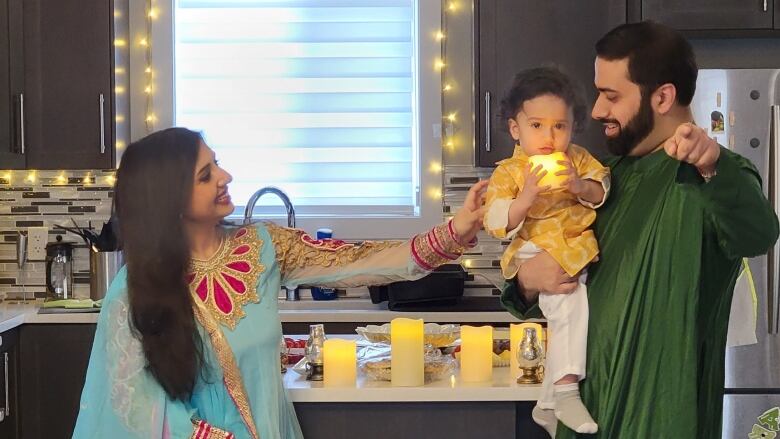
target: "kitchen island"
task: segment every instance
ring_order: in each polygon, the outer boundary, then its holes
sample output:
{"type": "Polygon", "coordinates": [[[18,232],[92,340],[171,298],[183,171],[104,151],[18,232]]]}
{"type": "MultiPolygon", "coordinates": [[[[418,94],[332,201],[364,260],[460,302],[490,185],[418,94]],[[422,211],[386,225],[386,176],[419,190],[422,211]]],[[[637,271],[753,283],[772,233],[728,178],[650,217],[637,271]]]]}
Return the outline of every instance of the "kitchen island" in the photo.
{"type": "Polygon", "coordinates": [[[407,438],[547,438],[546,434],[530,420],[530,413],[540,390],[540,385],[518,385],[510,376],[508,367],[495,367],[492,381],[481,383],[464,383],[459,381],[457,370],[450,376],[419,387],[394,387],[385,381],[372,381],[359,373],[356,387],[325,387],[322,382],[310,382],[291,370],[285,374],[284,384],[294,405],[306,439],[327,439],[369,437],[378,439],[407,438]]]}

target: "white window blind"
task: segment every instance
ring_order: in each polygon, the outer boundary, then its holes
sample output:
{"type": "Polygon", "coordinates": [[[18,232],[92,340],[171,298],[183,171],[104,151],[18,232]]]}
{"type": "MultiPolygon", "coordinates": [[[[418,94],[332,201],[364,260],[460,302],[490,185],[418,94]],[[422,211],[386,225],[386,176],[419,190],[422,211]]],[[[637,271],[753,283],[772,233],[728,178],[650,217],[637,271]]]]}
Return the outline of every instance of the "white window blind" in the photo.
{"type": "MultiPolygon", "coordinates": [[[[419,208],[420,163],[416,109],[415,0],[177,0],[174,17],[175,125],[201,130],[223,166],[235,177],[230,189],[236,206],[243,206],[255,190],[273,184],[288,193],[298,214],[395,215],[417,215],[419,208]]],[[[255,212],[278,211],[279,200],[263,196],[255,212]]]]}

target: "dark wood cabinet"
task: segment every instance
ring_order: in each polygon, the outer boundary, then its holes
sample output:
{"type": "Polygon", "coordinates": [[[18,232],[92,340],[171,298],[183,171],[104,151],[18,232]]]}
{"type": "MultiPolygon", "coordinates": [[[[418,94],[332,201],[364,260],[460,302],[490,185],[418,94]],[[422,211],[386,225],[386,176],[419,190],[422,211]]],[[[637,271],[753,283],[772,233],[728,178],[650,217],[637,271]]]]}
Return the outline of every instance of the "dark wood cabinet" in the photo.
{"type": "MultiPolygon", "coordinates": [[[[476,162],[478,166],[493,167],[497,161],[511,156],[514,144],[506,129],[505,121],[498,120],[496,116],[501,97],[510,84],[514,74],[524,69],[545,65],[556,65],[579,82],[584,90],[589,110],[596,97],[593,81],[596,41],[613,27],[626,22],[626,0],[608,0],[597,2],[584,2],[576,0],[549,1],[521,0],[477,0],[475,10],[476,39],[475,46],[475,90],[476,162]]],[[[574,141],[599,155],[604,151],[604,137],[600,126],[592,122],[588,114],[586,126],[583,132],[575,135],[574,141]]]]}
{"type": "Polygon", "coordinates": [[[113,2],[104,0],[0,0],[0,71],[0,169],[92,169],[111,168],[114,164],[114,127],[112,43],[113,2]]]}
{"type": "Polygon", "coordinates": [[[0,438],[9,439],[18,439],[22,437],[20,433],[20,414],[18,401],[19,365],[18,342],[18,329],[13,329],[0,334],[0,438]]]}
{"type": "Polygon", "coordinates": [[[0,0],[0,169],[13,169],[24,168],[26,163],[22,143],[24,141],[22,128],[23,90],[24,73],[23,68],[22,15],[22,0],[0,0]]]}
{"type": "Polygon", "coordinates": [[[641,19],[646,20],[653,20],[683,30],[755,30],[780,28],[780,24],[774,21],[776,0],[641,0],[641,19]]]}
{"type": "Polygon", "coordinates": [[[23,366],[20,373],[20,386],[21,434],[26,439],[71,438],[79,410],[81,392],[85,381],[86,373],[96,328],[96,324],[34,324],[20,326],[19,343],[20,362],[23,366]]]}

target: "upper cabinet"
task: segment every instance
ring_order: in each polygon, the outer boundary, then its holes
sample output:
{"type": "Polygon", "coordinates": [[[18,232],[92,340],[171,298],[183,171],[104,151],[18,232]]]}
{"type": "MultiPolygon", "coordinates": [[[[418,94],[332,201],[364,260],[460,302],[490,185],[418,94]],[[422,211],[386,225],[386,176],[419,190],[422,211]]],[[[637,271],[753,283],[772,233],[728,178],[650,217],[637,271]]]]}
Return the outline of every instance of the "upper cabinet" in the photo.
{"type": "MultiPolygon", "coordinates": [[[[626,20],[626,0],[608,0],[597,2],[586,2],[579,0],[540,1],[536,0],[476,0],[476,40],[475,93],[476,162],[478,166],[493,167],[497,161],[511,156],[515,144],[506,130],[506,123],[496,117],[501,97],[509,86],[514,74],[524,69],[551,64],[556,65],[581,84],[589,111],[596,96],[593,84],[596,41],[608,31],[626,20]]],[[[575,135],[573,141],[599,154],[604,151],[604,137],[600,125],[593,122],[588,114],[585,130],[575,135]]]]}
{"type": "Polygon", "coordinates": [[[91,169],[111,168],[114,164],[112,29],[113,17],[112,1],[102,0],[0,0],[0,7],[4,8],[0,17],[0,79],[0,152],[0,169],[91,169]]]}
{"type": "Polygon", "coordinates": [[[780,24],[774,18],[776,0],[641,0],[641,19],[646,20],[653,20],[683,30],[759,30],[780,29],[780,24]]]}

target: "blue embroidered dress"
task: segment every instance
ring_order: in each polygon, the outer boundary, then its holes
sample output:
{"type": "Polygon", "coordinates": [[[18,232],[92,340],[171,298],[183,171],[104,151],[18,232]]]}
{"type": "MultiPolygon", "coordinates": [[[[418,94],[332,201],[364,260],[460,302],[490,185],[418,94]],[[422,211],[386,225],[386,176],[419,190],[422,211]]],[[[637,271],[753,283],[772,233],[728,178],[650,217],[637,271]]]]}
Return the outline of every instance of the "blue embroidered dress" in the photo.
{"type": "Polygon", "coordinates": [[[450,223],[440,225],[407,241],[375,241],[354,245],[335,240],[315,240],[299,230],[262,223],[251,226],[228,230],[226,238],[215,255],[209,260],[193,260],[188,278],[194,311],[205,347],[206,365],[190,399],[184,402],[169,399],[162,388],[146,369],[146,361],[129,319],[126,272],[123,268],[112,284],[103,302],[73,438],[219,438],[290,439],[303,437],[292,406],[287,397],[279,370],[279,345],[282,335],[276,297],[281,286],[316,285],[343,287],[385,283],[422,277],[435,267],[456,258],[463,252],[450,223]]]}

